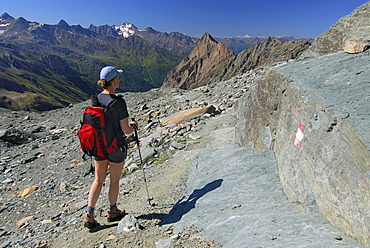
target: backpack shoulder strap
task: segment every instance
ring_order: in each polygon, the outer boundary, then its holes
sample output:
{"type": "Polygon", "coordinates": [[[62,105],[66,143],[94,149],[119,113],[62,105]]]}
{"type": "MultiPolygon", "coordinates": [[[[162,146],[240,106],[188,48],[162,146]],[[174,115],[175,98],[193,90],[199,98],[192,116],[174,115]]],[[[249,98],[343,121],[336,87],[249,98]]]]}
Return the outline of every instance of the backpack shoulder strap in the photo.
{"type": "Polygon", "coordinates": [[[102,107],[102,105],[99,101],[98,98],[98,94],[100,93],[97,93],[91,96],[91,105],[95,107],[102,107]]]}
{"type": "Polygon", "coordinates": [[[122,96],[117,96],[117,98],[112,100],[107,106],[106,108],[110,108],[111,107],[117,102],[121,100],[122,102],[123,98],[122,96]]]}

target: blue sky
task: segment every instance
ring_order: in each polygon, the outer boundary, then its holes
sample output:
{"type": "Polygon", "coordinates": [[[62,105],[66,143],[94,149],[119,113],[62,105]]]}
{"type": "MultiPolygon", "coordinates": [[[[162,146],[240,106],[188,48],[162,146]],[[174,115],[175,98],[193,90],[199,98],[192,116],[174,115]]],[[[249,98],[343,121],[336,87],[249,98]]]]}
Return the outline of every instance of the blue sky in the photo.
{"type": "Polygon", "coordinates": [[[101,1],[91,0],[0,0],[0,15],[5,12],[16,18],[23,17],[28,20],[48,24],[57,24],[62,18],[71,25],[79,24],[85,28],[91,24],[98,25],[119,25],[125,22],[129,22],[140,28],[150,27],[163,32],[179,32],[196,37],[200,37],[207,31],[214,37],[251,35],[256,36],[268,36],[287,35],[297,37],[315,37],[326,31],[342,17],[349,14],[357,7],[368,1],[361,0],[243,0],[150,0],[107,0],[101,1]]]}

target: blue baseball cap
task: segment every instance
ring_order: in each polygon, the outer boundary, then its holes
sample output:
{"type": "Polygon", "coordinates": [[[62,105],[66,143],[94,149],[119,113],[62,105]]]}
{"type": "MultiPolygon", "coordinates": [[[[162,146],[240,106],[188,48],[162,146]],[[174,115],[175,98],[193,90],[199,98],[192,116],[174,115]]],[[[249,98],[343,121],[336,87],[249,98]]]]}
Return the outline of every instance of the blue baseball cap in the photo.
{"type": "Polygon", "coordinates": [[[115,67],[111,66],[107,66],[103,68],[102,67],[100,74],[100,79],[104,79],[109,82],[110,81],[116,77],[118,75],[124,71],[122,70],[117,70],[115,67]]]}

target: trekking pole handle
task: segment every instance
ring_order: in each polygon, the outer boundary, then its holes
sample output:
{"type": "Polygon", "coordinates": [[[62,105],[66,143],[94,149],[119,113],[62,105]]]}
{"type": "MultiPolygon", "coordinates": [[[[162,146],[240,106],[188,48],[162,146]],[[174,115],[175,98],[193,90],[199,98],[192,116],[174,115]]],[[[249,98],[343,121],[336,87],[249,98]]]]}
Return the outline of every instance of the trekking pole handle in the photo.
{"type": "MultiPolygon", "coordinates": [[[[134,137],[136,138],[134,138],[139,148],[140,143],[139,145],[138,131],[137,133],[138,128],[137,125],[133,124],[130,124],[130,127],[131,125],[134,129],[134,133],[135,135],[134,137]]],[[[135,118],[132,118],[132,122],[136,122],[135,118]]]]}
{"type": "MultiPolygon", "coordinates": [[[[130,126],[131,126],[135,129],[135,133],[138,129],[138,126],[134,124],[130,124],[130,126]]],[[[135,118],[130,119],[133,121],[131,122],[136,122],[135,118]]]]}

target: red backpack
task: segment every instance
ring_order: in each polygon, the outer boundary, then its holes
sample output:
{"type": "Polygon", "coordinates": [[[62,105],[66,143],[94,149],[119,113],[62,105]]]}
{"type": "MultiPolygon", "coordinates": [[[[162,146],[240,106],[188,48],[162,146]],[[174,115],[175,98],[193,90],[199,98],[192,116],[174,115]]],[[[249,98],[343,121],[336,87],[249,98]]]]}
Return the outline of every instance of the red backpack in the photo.
{"type": "Polygon", "coordinates": [[[114,121],[114,111],[110,111],[113,109],[113,105],[119,100],[119,98],[110,102],[108,106],[105,107],[101,106],[90,106],[86,108],[83,114],[83,119],[81,123],[81,127],[77,134],[80,140],[80,147],[84,154],[89,156],[108,157],[108,155],[117,150],[122,142],[119,138],[124,136],[120,135],[121,129],[116,125],[112,124],[114,121]]]}

